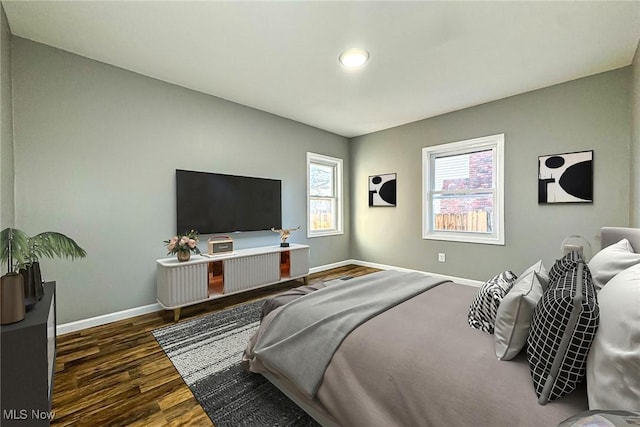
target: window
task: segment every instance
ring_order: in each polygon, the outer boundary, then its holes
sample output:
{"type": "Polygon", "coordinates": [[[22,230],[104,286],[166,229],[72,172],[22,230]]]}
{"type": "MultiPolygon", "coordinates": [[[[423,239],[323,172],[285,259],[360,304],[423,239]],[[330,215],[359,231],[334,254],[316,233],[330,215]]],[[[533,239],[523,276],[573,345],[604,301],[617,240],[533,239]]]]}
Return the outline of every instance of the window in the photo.
{"type": "Polygon", "coordinates": [[[430,239],[504,245],[504,186],[503,182],[504,134],[485,137],[423,148],[423,239],[430,239]]]}
{"type": "Polygon", "coordinates": [[[307,214],[308,220],[307,237],[312,237],[342,234],[342,220],[343,216],[342,209],[342,159],[311,153],[307,153],[307,214]]]}

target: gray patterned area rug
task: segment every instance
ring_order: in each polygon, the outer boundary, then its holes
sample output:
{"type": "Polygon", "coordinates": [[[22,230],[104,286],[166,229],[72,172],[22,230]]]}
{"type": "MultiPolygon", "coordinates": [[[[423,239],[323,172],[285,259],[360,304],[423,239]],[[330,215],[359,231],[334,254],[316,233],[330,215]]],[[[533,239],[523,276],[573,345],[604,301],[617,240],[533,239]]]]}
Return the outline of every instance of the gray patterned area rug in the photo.
{"type": "Polygon", "coordinates": [[[250,337],[258,327],[261,308],[264,300],[258,300],[213,313],[199,318],[154,330],[153,335],[159,343],[216,427],[234,426],[319,426],[315,421],[261,375],[247,372],[240,367],[241,355],[250,337]]]}

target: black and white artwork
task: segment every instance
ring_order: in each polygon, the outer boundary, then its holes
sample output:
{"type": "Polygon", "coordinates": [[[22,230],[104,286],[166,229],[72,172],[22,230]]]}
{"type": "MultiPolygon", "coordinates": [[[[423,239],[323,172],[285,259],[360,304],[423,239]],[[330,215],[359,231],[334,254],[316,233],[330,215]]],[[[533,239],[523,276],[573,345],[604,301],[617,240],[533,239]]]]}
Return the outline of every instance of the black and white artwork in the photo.
{"type": "Polygon", "coordinates": [[[587,151],[553,155],[539,156],[538,165],[539,176],[538,187],[538,204],[569,203],[593,203],[593,151],[587,151]]]}
{"type": "Polygon", "coordinates": [[[369,206],[389,206],[393,207],[396,206],[396,173],[391,173],[389,174],[383,174],[371,176],[369,178],[369,206]]]}

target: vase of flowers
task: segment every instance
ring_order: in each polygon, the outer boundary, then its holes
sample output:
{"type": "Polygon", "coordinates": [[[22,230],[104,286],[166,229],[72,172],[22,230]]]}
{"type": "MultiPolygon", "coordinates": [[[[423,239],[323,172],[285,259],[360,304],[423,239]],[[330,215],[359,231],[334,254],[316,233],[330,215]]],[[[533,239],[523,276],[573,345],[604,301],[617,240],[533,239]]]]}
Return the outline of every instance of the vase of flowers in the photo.
{"type": "Polygon", "coordinates": [[[167,255],[176,253],[178,261],[183,262],[188,261],[192,252],[200,255],[200,251],[197,246],[198,240],[198,232],[193,230],[181,235],[177,235],[168,240],[164,241],[168,251],[167,255]]]}
{"type": "Polygon", "coordinates": [[[177,258],[179,262],[182,262],[189,261],[190,257],[190,251],[178,251],[177,254],[177,258]]]}

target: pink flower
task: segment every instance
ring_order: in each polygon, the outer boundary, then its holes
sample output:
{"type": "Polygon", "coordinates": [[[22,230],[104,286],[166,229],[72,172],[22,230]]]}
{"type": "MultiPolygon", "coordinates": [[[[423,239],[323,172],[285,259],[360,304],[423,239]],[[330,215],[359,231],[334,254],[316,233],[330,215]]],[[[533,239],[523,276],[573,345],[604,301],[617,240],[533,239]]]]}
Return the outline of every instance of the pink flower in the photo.
{"type": "Polygon", "coordinates": [[[163,242],[166,246],[168,254],[173,254],[181,252],[187,252],[191,251],[197,254],[201,254],[197,246],[198,240],[197,232],[192,229],[189,233],[176,235],[169,239],[163,242]]]}

